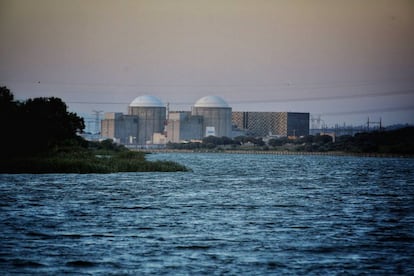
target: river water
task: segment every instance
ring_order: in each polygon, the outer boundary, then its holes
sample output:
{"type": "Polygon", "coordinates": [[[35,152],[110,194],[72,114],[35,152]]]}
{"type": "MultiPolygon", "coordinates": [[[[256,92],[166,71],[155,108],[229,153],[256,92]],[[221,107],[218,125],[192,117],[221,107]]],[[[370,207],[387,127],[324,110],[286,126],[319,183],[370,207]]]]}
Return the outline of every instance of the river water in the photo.
{"type": "Polygon", "coordinates": [[[191,168],[193,172],[165,173],[131,173],[78,175],[74,174],[16,175],[0,175],[0,275],[16,274],[137,275],[153,274],[208,275],[295,274],[385,274],[414,274],[414,159],[317,156],[300,156],[166,153],[149,155],[149,159],[175,160],[191,168]]]}

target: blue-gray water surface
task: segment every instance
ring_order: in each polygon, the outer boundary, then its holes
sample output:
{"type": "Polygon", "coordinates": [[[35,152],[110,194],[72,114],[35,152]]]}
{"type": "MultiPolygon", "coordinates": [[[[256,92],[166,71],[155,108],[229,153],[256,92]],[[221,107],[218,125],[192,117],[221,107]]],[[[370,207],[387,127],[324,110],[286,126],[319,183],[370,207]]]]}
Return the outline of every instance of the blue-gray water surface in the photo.
{"type": "Polygon", "coordinates": [[[191,168],[193,172],[90,174],[0,175],[0,274],[77,274],[106,274],[115,275],[176,274],[185,275],[214,274],[246,275],[253,274],[373,274],[377,275],[406,274],[414,275],[414,159],[316,156],[301,156],[163,153],[149,155],[149,159],[174,160],[191,168]]]}

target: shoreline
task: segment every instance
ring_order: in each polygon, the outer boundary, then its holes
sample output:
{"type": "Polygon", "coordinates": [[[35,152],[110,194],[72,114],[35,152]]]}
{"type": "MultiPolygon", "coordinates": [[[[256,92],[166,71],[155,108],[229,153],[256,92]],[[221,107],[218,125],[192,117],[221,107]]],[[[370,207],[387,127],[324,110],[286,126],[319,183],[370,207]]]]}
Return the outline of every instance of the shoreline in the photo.
{"type": "Polygon", "coordinates": [[[219,154],[223,153],[230,154],[254,154],[277,155],[303,155],[326,156],[344,156],[363,157],[386,158],[414,158],[414,155],[410,154],[384,153],[357,153],[337,151],[323,152],[310,152],[278,151],[270,150],[264,151],[260,150],[196,150],[174,149],[131,149],[131,151],[135,151],[151,153],[215,153],[219,154]]]}

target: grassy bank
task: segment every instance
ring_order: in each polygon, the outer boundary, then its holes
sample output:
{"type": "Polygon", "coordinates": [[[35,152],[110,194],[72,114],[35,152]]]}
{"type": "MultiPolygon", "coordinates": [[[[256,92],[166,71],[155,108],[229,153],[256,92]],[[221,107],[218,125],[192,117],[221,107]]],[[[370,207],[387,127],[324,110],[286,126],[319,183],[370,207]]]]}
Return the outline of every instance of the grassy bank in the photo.
{"type": "Polygon", "coordinates": [[[186,167],[174,162],[168,161],[149,161],[145,159],[145,153],[141,152],[123,151],[118,152],[105,150],[103,151],[81,150],[77,149],[70,152],[61,152],[50,154],[51,153],[29,157],[23,156],[4,159],[0,159],[0,173],[91,173],[105,173],[128,172],[165,172],[188,171],[186,167]]]}

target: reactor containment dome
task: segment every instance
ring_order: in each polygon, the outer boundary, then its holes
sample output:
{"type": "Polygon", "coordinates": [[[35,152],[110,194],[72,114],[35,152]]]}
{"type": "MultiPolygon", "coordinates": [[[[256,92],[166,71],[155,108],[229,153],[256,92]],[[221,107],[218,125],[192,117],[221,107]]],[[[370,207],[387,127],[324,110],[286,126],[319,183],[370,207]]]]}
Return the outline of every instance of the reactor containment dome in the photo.
{"type": "Polygon", "coordinates": [[[221,98],[217,96],[207,96],[198,100],[194,105],[192,109],[192,116],[203,116],[202,131],[204,133],[204,137],[211,136],[223,137],[222,136],[230,137],[232,128],[231,122],[232,108],[221,98]]]}
{"type": "Polygon", "coordinates": [[[163,133],[166,119],[166,108],[161,100],[156,97],[147,95],[143,95],[136,98],[132,101],[128,108],[128,115],[133,117],[136,120],[138,132],[134,135],[135,139],[135,143],[139,145],[143,145],[152,144],[154,141],[153,137],[155,133],[163,133]]]}
{"type": "Polygon", "coordinates": [[[136,98],[130,103],[130,107],[164,107],[164,105],[162,101],[156,97],[154,96],[147,95],[143,95],[136,98]]]}
{"type": "Polygon", "coordinates": [[[221,98],[222,97],[214,96],[206,96],[204,97],[199,99],[194,105],[194,107],[211,108],[229,108],[229,106],[226,101],[221,98]]]}

